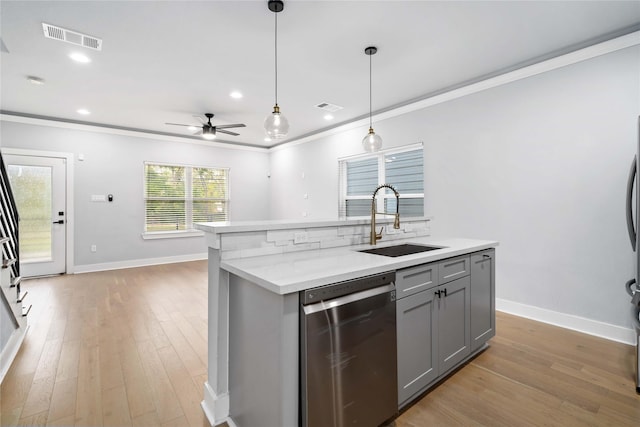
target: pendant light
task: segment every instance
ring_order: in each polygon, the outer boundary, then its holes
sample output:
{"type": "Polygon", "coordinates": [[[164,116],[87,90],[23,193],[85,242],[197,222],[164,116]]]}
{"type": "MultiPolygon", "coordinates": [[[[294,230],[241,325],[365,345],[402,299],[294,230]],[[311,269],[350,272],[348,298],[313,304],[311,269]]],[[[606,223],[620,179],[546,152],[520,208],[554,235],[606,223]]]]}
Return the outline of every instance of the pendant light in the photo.
{"type": "Polygon", "coordinates": [[[264,120],[264,126],[268,137],[275,139],[286,137],[289,129],[289,125],[288,121],[280,111],[277,99],[277,85],[278,81],[277,72],[277,14],[284,10],[284,4],[282,0],[268,0],[268,7],[270,11],[274,12],[275,20],[275,104],[272,113],[264,120]]]}
{"type": "Polygon", "coordinates": [[[372,127],[372,89],[371,56],[377,53],[377,48],[373,46],[365,48],[365,54],[369,56],[370,64],[370,79],[369,96],[370,100],[369,104],[370,108],[370,112],[369,117],[370,121],[370,125],[368,133],[362,141],[363,148],[368,152],[375,152],[380,150],[382,146],[382,138],[378,135],[376,135],[372,127]]]}

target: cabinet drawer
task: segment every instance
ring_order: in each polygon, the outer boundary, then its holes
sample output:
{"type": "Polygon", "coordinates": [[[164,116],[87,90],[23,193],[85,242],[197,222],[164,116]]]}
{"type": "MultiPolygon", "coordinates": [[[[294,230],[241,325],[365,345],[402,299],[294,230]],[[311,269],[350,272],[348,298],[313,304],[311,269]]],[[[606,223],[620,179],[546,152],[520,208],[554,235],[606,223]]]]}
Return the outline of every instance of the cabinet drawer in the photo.
{"type": "Polygon", "coordinates": [[[430,263],[396,271],[396,291],[397,299],[428,289],[438,286],[438,263],[430,263]]]}
{"type": "Polygon", "coordinates": [[[470,274],[470,257],[468,256],[464,256],[447,259],[439,263],[438,267],[439,277],[439,283],[442,284],[466,276],[470,274]]]}

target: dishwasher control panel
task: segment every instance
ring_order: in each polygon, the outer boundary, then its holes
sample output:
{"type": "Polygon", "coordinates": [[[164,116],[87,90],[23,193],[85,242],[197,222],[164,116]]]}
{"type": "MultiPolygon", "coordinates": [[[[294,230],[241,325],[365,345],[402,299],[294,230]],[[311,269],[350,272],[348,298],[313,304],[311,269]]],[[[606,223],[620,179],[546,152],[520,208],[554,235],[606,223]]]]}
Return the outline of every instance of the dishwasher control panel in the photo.
{"type": "Polygon", "coordinates": [[[395,271],[388,272],[364,277],[310,289],[303,292],[302,304],[306,305],[322,301],[326,301],[346,295],[386,285],[395,282],[395,271]]]}

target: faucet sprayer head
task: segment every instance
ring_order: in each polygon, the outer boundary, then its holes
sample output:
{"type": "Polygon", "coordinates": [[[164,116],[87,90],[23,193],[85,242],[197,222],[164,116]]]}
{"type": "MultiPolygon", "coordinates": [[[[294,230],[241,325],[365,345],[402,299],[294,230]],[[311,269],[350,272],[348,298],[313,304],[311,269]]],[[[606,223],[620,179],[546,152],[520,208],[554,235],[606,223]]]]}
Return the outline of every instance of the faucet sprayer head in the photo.
{"type": "Polygon", "coordinates": [[[395,216],[393,227],[395,229],[399,229],[400,227],[400,217],[398,213],[396,213],[395,216]]]}

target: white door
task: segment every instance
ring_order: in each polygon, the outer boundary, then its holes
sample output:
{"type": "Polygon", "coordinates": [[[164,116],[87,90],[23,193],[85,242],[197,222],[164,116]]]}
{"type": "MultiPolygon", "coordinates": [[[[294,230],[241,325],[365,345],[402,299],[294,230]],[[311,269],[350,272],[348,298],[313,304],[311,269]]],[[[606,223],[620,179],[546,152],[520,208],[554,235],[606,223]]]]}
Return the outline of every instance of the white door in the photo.
{"type": "Polygon", "coordinates": [[[66,273],[66,159],[58,158],[19,155],[3,155],[19,215],[19,247],[21,276],[28,277],[66,273]]]}

